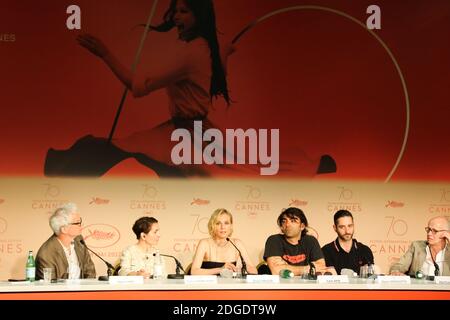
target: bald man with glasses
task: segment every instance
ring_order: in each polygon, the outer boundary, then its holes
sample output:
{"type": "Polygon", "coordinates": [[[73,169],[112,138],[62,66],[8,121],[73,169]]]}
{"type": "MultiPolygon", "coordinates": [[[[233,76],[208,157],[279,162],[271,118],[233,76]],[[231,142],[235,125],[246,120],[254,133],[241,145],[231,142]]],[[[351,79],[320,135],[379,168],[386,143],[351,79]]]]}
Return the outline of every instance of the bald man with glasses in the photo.
{"type": "Polygon", "coordinates": [[[49,219],[49,223],[54,233],[40,248],[36,257],[36,279],[43,279],[43,268],[53,268],[53,279],[69,279],[92,278],[96,277],[95,267],[85,246],[80,243],[81,238],[82,220],[75,204],[69,203],[57,209],[49,219]]]}
{"type": "Polygon", "coordinates": [[[413,241],[407,252],[401,257],[399,261],[391,266],[390,271],[390,275],[405,275],[416,276],[420,272],[425,276],[450,276],[450,223],[448,218],[444,216],[438,216],[429,220],[428,225],[425,229],[426,235],[426,241],[413,241]]]}

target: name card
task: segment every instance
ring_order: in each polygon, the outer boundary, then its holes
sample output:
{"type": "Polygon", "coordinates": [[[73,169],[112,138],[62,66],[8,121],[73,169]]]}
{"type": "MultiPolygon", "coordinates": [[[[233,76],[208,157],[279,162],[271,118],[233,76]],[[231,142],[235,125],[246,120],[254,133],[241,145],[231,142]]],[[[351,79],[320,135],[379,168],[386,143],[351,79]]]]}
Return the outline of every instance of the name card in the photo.
{"type": "Polygon", "coordinates": [[[10,282],[8,282],[12,285],[26,285],[31,284],[31,281],[27,280],[15,280],[10,282]]]}
{"type": "Polygon", "coordinates": [[[279,283],[280,281],[280,277],[277,275],[247,275],[246,278],[246,282],[249,283],[279,283]]]}
{"type": "Polygon", "coordinates": [[[377,283],[387,283],[406,284],[410,284],[411,282],[411,278],[408,276],[407,275],[403,276],[395,276],[387,275],[381,276],[382,275],[378,276],[377,277],[375,281],[377,283]]]}
{"type": "Polygon", "coordinates": [[[142,276],[110,276],[109,279],[109,284],[143,284],[144,282],[144,277],[142,276]]]}
{"type": "Polygon", "coordinates": [[[318,275],[317,277],[318,283],[349,283],[349,277],[346,275],[318,275]]]}
{"type": "Polygon", "coordinates": [[[434,281],[435,279],[435,283],[440,284],[450,284],[450,276],[435,276],[434,281]]]}
{"type": "Polygon", "coordinates": [[[217,275],[185,275],[184,278],[184,283],[187,284],[215,284],[218,282],[217,277],[217,275]]]}

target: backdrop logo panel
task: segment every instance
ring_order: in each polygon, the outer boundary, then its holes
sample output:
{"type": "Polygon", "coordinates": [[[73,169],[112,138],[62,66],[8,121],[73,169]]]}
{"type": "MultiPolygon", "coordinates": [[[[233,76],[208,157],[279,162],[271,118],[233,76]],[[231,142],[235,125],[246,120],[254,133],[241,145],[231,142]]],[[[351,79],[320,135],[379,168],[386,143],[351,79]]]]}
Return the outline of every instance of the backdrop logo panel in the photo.
{"type": "Polygon", "coordinates": [[[44,197],[47,198],[55,198],[59,196],[60,194],[60,187],[58,186],[47,183],[48,184],[44,184],[46,187],[44,194],[44,197]]]}
{"type": "Polygon", "coordinates": [[[362,206],[360,202],[354,200],[354,193],[352,189],[342,186],[337,187],[338,191],[337,195],[337,201],[332,201],[328,202],[327,207],[327,211],[333,213],[339,210],[347,210],[354,213],[362,212],[362,206]]]}
{"type": "Polygon", "coordinates": [[[295,198],[294,198],[292,199],[291,199],[288,205],[288,207],[298,207],[307,206],[308,202],[308,201],[295,198]]]}
{"type": "Polygon", "coordinates": [[[42,195],[42,199],[35,199],[31,201],[31,209],[38,211],[43,211],[46,213],[53,213],[56,209],[60,207],[69,201],[60,198],[61,190],[59,186],[54,184],[45,183],[41,189],[42,195]]]}
{"type": "Polygon", "coordinates": [[[388,200],[385,206],[387,208],[401,208],[405,206],[405,203],[400,201],[390,200],[388,200]]]}
{"type": "Polygon", "coordinates": [[[438,194],[440,200],[437,202],[430,204],[429,203],[428,209],[429,213],[437,215],[441,215],[450,214],[450,190],[448,189],[440,189],[438,194]]]}
{"type": "Polygon", "coordinates": [[[182,253],[193,254],[195,251],[198,243],[200,239],[209,236],[208,226],[207,226],[210,216],[196,213],[197,214],[190,214],[189,224],[189,228],[187,229],[192,237],[182,238],[175,238],[172,247],[174,252],[178,253],[182,253]]]}
{"type": "Polygon", "coordinates": [[[8,230],[8,221],[6,218],[0,217],[0,259],[5,257],[8,256],[14,256],[22,253],[23,251],[23,239],[4,238],[4,235],[6,235],[8,230]]]}
{"type": "Polygon", "coordinates": [[[82,234],[88,246],[95,248],[104,248],[111,247],[119,241],[120,237],[120,233],[118,229],[114,226],[107,224],[93,224],[87,226],[82,229],[82,234]]]}
{"type": "Polygon", "coordinates": [[[23,251],[23,241],[19,239],[0,239],[0,254],[5,255],[12,255],[21,254],[23,251]]]}
{"type": "Polygon", "coordinates": [[[259,187],[252,185],[246,185],[242,195],[245,200],[238,200],[235,202],[234,209],[237,212],[241,212],[245,213],[250,217],[256,217],[260,214],[265,213],[270,213],[271,209],[270,202],[264,201],[261,190],[259,187]]]}
{"type": "Polygon", "coordinates": [[[193,201],[189,204],[192,205],[196,205],[201,206],[208,205],[210,204],[210,200],[203,199],[199,198],[193,198],[193,201]]]}
{"type": "MultiPolygon", "coordinates": [[[[374,239],[369,241],[369,246],[376,257],[375,262],[377,264],[381,264],[379,260],[384,260],[388,266],[397,261],[398,261],[399,257],[405,253],[411,241],[405,239],[408,233],[408,222],[398,216],[385,216],[384,222],[380,231],[380,235],[385,235],[384,239],[374,239]]],[[[396,208],[396,210],[401,210],[401,208],[396,208]]]]}
{"type": "Polygon", "coordinates": [[[159,213],[164,210],[166,210],[166,200],[160,200],[158,196],[159,191],[156,187],[148,184],[144,184],[139,188],[141,188],[140,199],[130,200],[129,208],[132,210],[140,211],[144,214],[149,215],[153,215],[159,213]]]}
{"type": "Polygon", "coordinates": [[[110,203],[110,200],[108,199],[103,199],[99,197],[92,197],[92,200],[88,203],[91,205],[106,205],[110,203]]]}
{"type": "Polygon", "coordinates": [[[191,214],[190,216],[192,217],[191,228],[189,229],[193,230],[191,232],[192,235],[197,234],[207,235],[209,234],[208,227],[209,216],[197,214],[191,214]]]}

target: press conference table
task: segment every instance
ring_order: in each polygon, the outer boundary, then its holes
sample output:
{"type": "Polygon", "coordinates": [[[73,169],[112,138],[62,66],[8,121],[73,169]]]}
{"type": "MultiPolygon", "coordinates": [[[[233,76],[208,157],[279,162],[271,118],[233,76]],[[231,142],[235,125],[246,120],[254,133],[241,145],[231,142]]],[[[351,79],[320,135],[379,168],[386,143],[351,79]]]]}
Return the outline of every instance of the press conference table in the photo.
{"type": "Polygon", "coordinates": [[[411,284],[377,283],[370,279],[351,279],[349,283],[329,283],[321,284],[314,281],[297,278],[291,279],[281,279],[279,283],[248,283],[243,279],[227,279],[219,278],[216,284],[185,284],[183,280],[166,279],[162,280],[147,280],[142,284],[110,284],[106,281],[101,281],[85,279],[74,282],[62,282],[46,284],[41,281],[29,283],[16,283],[4,281],[0,281],[0,300],[132,300],[276,300],[450,300],[450,284],[437,284],[431,281],[411,279],[411,284]]]}

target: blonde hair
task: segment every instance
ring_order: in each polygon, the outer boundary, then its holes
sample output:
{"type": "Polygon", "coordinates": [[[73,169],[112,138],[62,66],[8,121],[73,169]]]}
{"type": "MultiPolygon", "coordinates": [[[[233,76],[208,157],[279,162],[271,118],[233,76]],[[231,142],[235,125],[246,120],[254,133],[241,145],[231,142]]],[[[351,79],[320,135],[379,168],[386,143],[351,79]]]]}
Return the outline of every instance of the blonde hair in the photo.
{"type": "Polygon", "coordinates": [[[231,228],[229,236],[233,233],[233,217],[231,213],[227,210],[223,208],[219,208],[214,211],[211,216],[208,223],[208,228],[209,234],[213,237],[215,236],[214,229],[215,226],[219,218],[219,216],[224,214],[230,216],[231,228]]]}

